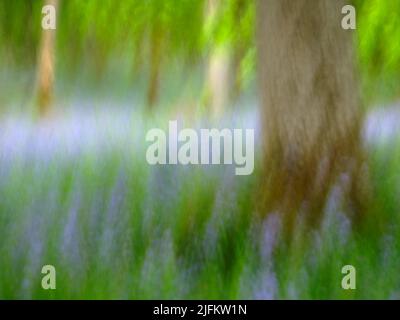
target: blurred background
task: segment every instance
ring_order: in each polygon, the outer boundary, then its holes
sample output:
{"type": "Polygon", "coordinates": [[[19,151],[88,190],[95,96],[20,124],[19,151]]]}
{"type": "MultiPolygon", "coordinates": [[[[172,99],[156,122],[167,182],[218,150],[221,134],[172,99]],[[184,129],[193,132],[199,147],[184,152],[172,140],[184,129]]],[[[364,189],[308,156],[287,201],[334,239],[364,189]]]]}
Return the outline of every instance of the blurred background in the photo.
{"type": "MultiPolygon", "coordinates": [[[[400,298],[400,218],[399,214],[400,150],[399,132],[400,108],[400,0],[367,0],[351,1],[357,11],[357,29],[354,34],[357,76],[365,118],[362,124],[362,138],[367,150],[372,192],[366,214],[379,216],[379,228],[374,220],[359,232],[354,231],[351,220],[333,198],[324,208],[320,228],[309,230],[299,223],[294,236],[296,241],[289,245],[281,235],[282,222],[279,214],[258,215],[256,192],[262,172],[257,165],[253,176],[237,177],[232,166],[149,166],[145,159],[147,129],[155,127],[167,128],[169,120],[178,120],[181,127],[254,128],[258,137],[262,135],[257,37],[261,34],[256,0],[0,0],[0,298],[64,298],[176,299],[181,298],[308,299],[400,298]],[[341,266],[352,263],[357,269],[357,290],[344,291],[341,287],[341,266]],[[52,3],[57,9],[57,28],[53,32],[41,29],[42,7],[52,3]],[[41,289],[41,267],[47,264],[55,265],[57,272],[57,290],[41,289]]],[[[256,137],[256,151],[261,149],[262,140],[256,137]]],[[[262,163],[262,153],[257,151],[258,163],[262,163]]]]}

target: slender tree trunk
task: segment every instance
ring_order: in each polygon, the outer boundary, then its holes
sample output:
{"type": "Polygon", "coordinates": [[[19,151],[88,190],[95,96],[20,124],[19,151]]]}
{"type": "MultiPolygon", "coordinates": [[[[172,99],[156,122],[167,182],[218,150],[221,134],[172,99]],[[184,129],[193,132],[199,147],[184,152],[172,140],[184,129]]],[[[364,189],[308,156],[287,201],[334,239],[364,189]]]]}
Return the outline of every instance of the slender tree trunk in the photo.
{"type": "Polygon", "coordinates": [[[208,102],[209,104],[209,115],[213,118],[218,118],[222,115],[229,98],[229,91],[230,87],[229,84],[230,80],[229,69],[229,56],[227,52],[226,48],[215,48],[210,55],[208,64],[207,77],[207,93],[209,96],[208,102]]]}
{"type": "Polygon", "coordinates": [[[161,68],[162,52],[162,34],[159,26],[156,21],[152,28],[150,38],[150,69],[149,84],[147,94],[147,103],[149,110],[153,110],[154,106],[158,99],[159,93],[159,85],[161,68]]]}
{"type": "MultiPolygon", "coordinates": [[[[230,92],[230,100],[235,101],[239,97],[242,90],[242,85],[241,70],[242,62],[246,52],[246,49],[242,39],[238,38],[235,42],[232,51],[231,71],[230,92]]],[[[243,16],[243,12],[245,9],[245,0],[236,0],[235,3],[234,13],[235,21],[239,24],[243,16]]]]}
{"type": "MultiPolygon", "coordinates": [[[[230,60],[228,48],[222,45],[216,45],[212,44],[209,55],[207,69],[206,82],[205,86],[206,90],[206,103],[208,106],[209,115],[213,118],[217,118],[222,114],[226,104],[227,104],[229,98],[230,82],[230,60]]],[[[209,24],[214,24],[219,8],[221,4],[220,0],[208,0],[205,12],[206,18],[209,24]]]]}
{"type": "Polygon", "coordinates": [[[258,65],[263,123],[264,151],[264,178],[262,192],[262,212],[267,213],[273,211],[282,213],[290,230],[295,222],[295,217],[300,213],[313,225],[320,220],[333,186],[339,186],[341,197],[333,200],[339,203],[347,213],[358,215],[363,212],[363,201],[367,188],[364,169],[360,133],[363,116],[359,99],[357,81],[354,71],[352,41],[353,32],[341,28],[341,8],[346,4],[342,0],[258,0],[257,15],[257,27],[258,65]]]}
{"type": "MultiPolygon", "coordinates": [[[[55,65],[54,60],[55,36],[56,30],[46,30],[42,29],[41,41],[39,50],[38,59],[37,84],[37,103],[40,115],[46,115],[50,110],[52,105],[53,97],[54,75],[54,69],[55,65]]],[[[45,5],[53,5],[57,9],[58,4],[58,0],[45,0],[45,5]]]]}

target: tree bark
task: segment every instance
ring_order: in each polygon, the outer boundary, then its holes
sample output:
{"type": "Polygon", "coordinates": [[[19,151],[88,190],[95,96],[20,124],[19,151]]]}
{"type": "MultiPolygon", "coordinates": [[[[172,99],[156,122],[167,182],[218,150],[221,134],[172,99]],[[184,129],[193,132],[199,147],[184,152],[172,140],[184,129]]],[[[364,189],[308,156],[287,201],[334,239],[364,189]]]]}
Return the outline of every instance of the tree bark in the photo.
{"type": "MultiPolygon", "coordinates": [[[[37,83],[37,105],[39,110],[39,114],[43,116],[50,112],[53,100],[54,72],[55,66],[54,59],[55,37],[56,30],[46,30],[42,29],[41,42],[39,50],[38,60],[37,83]]],[[[46,0],[43,5],[52,5],[57,9],[58,4],[58,0],[46,0]]]]}
{"type": "Polygon", "coordinates": [[[346,4],[342,0],[258,0],[257,13],[257,32],[258,64],[263,134],[264,142],[261,211],[265,213],[274,211],[283,214],[290,233],[299,213],[313,225],[319,222],[334,186],[339,186],[343,197],[333,200],[340,203],[349,214],[359,217],[362,212],[368,183],[367,184],[361,138],[361,128],[363,117],[353,60],[352,31],[341,29],[341,8],[346,4]]]}
{"type": "Polygon", "coordinates": [[[147,104],[149,111],[153,110],[159,96],[159,85],[161,69],[162,59],[162,49],[163,35],[160,27],[158,22],[154,22],[154,24],[152,27],[150,38],[150,67],[149,82],[147,94],[147,104]]]}
{"type": "MultiPolygon", "coordinates": [[[[210,46],[210,51],[208,57],[208,61],[206,73],[206,82],[205,86],[206,90],[206,103],[208,106],[208,113],[211,118],[218,119],[222,114],[229,99],[230,83],[230,60],[229,51],[226,45],[212,43],[210,46]]],[[[210,25],[214,25],[216,21],[218,12],[221,4],[221,0],[208,0],[205,10],[205,19],[210,25]]]]}

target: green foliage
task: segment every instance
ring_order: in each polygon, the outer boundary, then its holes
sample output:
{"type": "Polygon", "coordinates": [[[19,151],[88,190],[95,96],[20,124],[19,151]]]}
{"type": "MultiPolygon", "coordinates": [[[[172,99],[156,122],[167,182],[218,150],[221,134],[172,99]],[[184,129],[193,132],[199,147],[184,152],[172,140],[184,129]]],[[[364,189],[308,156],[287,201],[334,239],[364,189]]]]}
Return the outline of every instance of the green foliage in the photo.
{"type": "MultiPolygon", "coordinates": [[[[250,78],[255,71],[255,46],[254,42],[255,22],[255,4],[253,0],[226,0],[214,1],[216,8],[214,16],[208,16],[208,0],[132,0],[128,1],[96,0],[61,0],[58,19],[57,42],[57,56],[59,63],[67,66],[75,66],[78,71],[81,65],[87,65],[92,72],[99,72],[106,67],[109,61],[124,59],[135,63],[134,68],[140,68],[148,64],[151,37],[157,37],[156,41],[162,43],[163,64],[168,65],[173,61],[183,60],[192,64],[198,64],[205,58],[211,49],[222,45],[240,53],[240,74],[244,81],[250,78]]],[[[359,62],[365,84],[364,90],[368,99],[382,98],[397,98],[400,94],[398,87],[400,64],[400,45],[398,40],[400,36],[400,1],[354,0],[357,11],[357,30],[359,62]]],[[[0,0],[0,45],[3,64],[26,65],[34,66],[36,62],[36,54],[40,39],[41,1],[21,0],[0,0]]]]}
{"type": "Polygon", "coordinates": [[[0,0],[0,53],[5,60],[5,64],[12,63],[18,64],[24,66],[35,63],[36,59],[36,55],[35,48],[38,46],[40,37],[40,24],[39,20],[41,13],[40,1],[24,0],[13,0],[15,1],[0,0]]]}
{"type": "Polygon", "coordinates": [[[397,40],[400,39],[400,1],[363,0],[355,2],[358,9],[358,49],[361,69],[367,84],[365,91],[368,92],[372,90],[372,98],[377,96],[381,98],[399,98],[400,94],[397,84],[400,80],[400,42],[397,40]],[[379,87],[382,83],[386,88],[379,87]]]}
{"type": "MultiPolygon", "coordinates": [[[[223,0],[219,6],[211,29],[203,28],[206,21],[206,0],[132,0],[128,1],[92,0],[83,1],[77,0],[61,0],[58,12],[57,37],[58,48],[57,59],[67,64],[79,64],[96,61],[95,67],[118,55],[131,56],[148,56],[148,44],[154,27],[158,30],[158,41],[164,41],[163,54],[170,60],[182,58],[194,62],[199,61],[206,53],[209,47],[216,45],[221,42],[228,43],[240,42],[247,47],[252,46],[253,24],[254,17],[253,10],[253,2],[249,0],[223,0]]],[[[41,1],[20,0],[12,1],[0,0],[0,12],[1,16],[0,25],[2,46],[19,53],[17,57],[23,57],[28,52],[34,56],[37,49],[40,35],[41,1]],[[30,43],[29,49],[25,46],[30,43]]]]}

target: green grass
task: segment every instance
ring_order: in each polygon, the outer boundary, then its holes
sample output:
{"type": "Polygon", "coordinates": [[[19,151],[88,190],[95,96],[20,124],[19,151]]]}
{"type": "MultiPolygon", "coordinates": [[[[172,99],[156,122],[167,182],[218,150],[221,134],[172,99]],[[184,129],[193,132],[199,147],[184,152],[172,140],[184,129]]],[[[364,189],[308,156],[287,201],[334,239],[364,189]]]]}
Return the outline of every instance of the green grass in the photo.
{"type": "Polygon", "coordinates": [[[48,162],[21,160],[10,165],[1,164],[0,177],[0,298],[77,299],[162,299],[195,298],[220,299],[280,298],[333,299],[398,298],[400,293],[400,240],[399,192],[400,148],[397,143],[398,148],[383,146],[370,153],[370,167],[374,190],[372,202],[362,230],[355,231],[338,212],[332,212],[320,230],[306,230],[299,226],[292,245],[284,243],[279,233],[279,218],[271,215],[263,221],[255,217],[254,194],[257,184],[257,171],[250,177],[234,177],[232,168],[220,167],[147,166],[143,153],[125,155],[110,153],[100,158],[88,153],[68,162],[56,157],[48,162]],[[357,289],[346,291],[341,288],[341,267],[346,264],[353,264],[357,270],[357,289]],[[55,265],[57,273],[57,289],[46,291],[41,288],[41,267],[47,264],[55,265]]]}

